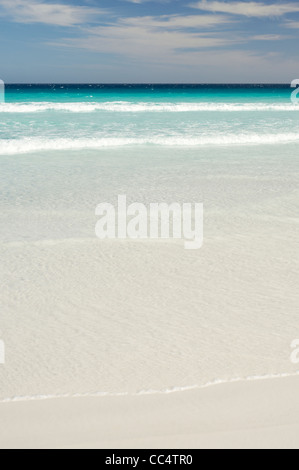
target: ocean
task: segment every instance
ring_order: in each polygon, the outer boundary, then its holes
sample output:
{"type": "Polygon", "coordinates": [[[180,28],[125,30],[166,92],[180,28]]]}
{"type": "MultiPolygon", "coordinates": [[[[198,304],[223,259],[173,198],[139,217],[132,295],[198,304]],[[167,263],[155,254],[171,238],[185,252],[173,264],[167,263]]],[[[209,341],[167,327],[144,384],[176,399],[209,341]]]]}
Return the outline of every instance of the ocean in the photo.
{"type": "Polygon", "coordinates": [[[217,85],[176,85],[139,85],[7,85],[6,90],[6,104],[0,106],[1,120],[1,138],[0,154],[16,154],[47,150],[78,150],[144,145],[175,147],[179,146],[244,145],[251,144],[260,145],[272,143],[280,144],[298,141],[297,125],[299,108],[293,105],[290,99],[291,91],[289,86],[273,86],[259,85],[253,86],[217,85]]]}
{"type": "Polygon", "coordinates": [[[1,265],[0,338],[5,343],[6,363],[0,367],[0,400],[7,400],[62,396],[133,394],[177,391],[221,382],[297,374],[299,367],[291,362],[291,342],[298,337],[298,295],[299,107],[291,102],[290,85],[62,85],[6,85],[5,103],[0,103],[0,159],[1,163],[0,238],[1,265]],[[102,202],[117,204],[117,195],[126,195],[129,201],[145,203],[199,202],[204,204],[204,247],[196,252],[186,252],[177,240],[145,241],[98,240],[95,235],[95,207],[102,202]]]}

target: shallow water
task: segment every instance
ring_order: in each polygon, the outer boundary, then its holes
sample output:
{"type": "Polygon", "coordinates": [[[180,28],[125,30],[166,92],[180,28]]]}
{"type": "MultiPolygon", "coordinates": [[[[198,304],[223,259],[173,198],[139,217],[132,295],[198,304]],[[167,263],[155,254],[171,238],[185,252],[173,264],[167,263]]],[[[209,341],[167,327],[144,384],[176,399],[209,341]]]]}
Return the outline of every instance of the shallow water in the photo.
{"type": "Polygon", "coordinates": [[[8,90],[6,104],[0,106],[1,128],[0,132],[1,188],[0,217],[1,285],[0,336],[6,347],[6,365],[0,367],[0,399],[58,395],[128,393],[175,390],[246,377],[297,373],[298,367],[290,362],[290,344],[298,335],[298,154],[297,131],[299,113],[289,101],[290,90],[283,88],[255,89],[216,90],[223,104],[211,100],[211,91],[159,89],[152,99],[147,89],[97,91],[96,105],[87,103],[86,91],[59,91],[52,100],[49,89],[22,89],[21,94],[8,90]],[[205,207],[205,240],[202,250],[187,253],[180,241],[144,242],[98,241],[95,236],[95,208],[101,201],[116,204],[118,194],[126,194],[129,202],[203,202],[205,207]],[[196,110],[182,110],[187,102],[196,110]],[[125,98],[126,105],[114,103],[125,98]],[[109,111],[101,104],[109,102],[109,111]],[[19,111],[30,106],[30,112],[19,111]],[[79,100],[75,105],[64,105],[79,100]]]}

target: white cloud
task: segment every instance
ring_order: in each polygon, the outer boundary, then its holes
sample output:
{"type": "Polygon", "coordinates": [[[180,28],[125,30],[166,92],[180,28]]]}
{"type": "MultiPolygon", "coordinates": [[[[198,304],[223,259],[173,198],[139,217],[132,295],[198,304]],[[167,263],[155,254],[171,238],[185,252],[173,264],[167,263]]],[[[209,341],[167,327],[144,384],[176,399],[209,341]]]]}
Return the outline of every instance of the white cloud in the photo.
{"type": "Polygon", "coordinates": [[[203,0],[189,5],[190,7],[204,11],[224,13],[250,17],[280,17],[289,13],[299,12],[299,7],[298,3],[282,3],[266,4],[262,2],[249,2],[245,1],[235,2],[213,1],[203,0]]]}
{"type": "Polygon", "coordinates": [[[161,3],[169,3],[173,0],[123,0],[129,3],[141,4],[150,2],[161,3]]]}
{"type": "MultiPolygon", "coordinates": [[[[198,73],[194,77],[194,81],[211,81],[211,73],[215,78],[215,82],[229,80],[229,76],[234,72],[246,82],[246,74],[252,75],[254,70],[258,70],[275,75],[278,61],[285,64],[289,70],[293,70],[295,61],[287,62],[285,58],[271,50],[265,54],[260,51],[239,50],[238,46],[259,41],[275,42],[286,37],[276,34],[242,34],[242,30],[236,32],[235,23],[240,24],[238,19],[220,13],[216,14],[191,15],[185,16],[173,15],[121,18],[102,26],[89,26],[81,29],[81,37],[66,38],[50,44],[55,46],[79,49],[85,49],[100,54],[110,54],[110,66],[115,68],[116,76],[118,70],[126,71],[124,77],[130,77],[131,70],[135,71],[137,81],[143,80],[145,75],[162,77],[164,73],[169,77],[172,73],[177,77],[182,77],[182,81],[193,81],[187,74],[198,73]],[[222,77],[216,77],[221,69],[222,77]]],[[[99,69],[103,71],[103,65],[99,59],[99,69]]]]}
{"type": "Polygon", "coordinates": [[[267,34],[265,35],[257,35],[250,38],[251,40],[262,41],[275,41],[280,40],[288,38],[277,34],[267,34]]]}
{"type": "Polygon", "coordinates": [[[288,28],[295,29],[299,29],[299,22],[291,21],[284,24],[284,26],[288,28]]]}
{"type": "Polygon", "coordinates": [[[140,17],[123,19],[122,22],[123,24],[144,26],[145,28],[174,29],[197,29],[213,27],[228,24],[233,22],[233,20],[223,15],[191,15],[187,16],[173,15],[164,15],[159,17],[140,17]]]}
{"type": "Polygon", "coordinates": [[[41,23],[59,26],[73,26],[81,24],[85,24],[93,21],[95,16],[99,15],[104,12],[97,8],[68,5],[56,3],[47,3],[36,0],[0,0],[0,15],[10,17],[14,22],[25,23],[41,23]]]}
{"type": "Polygon", "coordinates": [[[227,16],[221,15],[191,15],[187,16],[173,15],[164,15],[157,17],[150,16],[138,17],[130,17],[119,20],[118,25],[121,27],[141,27],[147,30],[155,29],[162,31],[178,30],[183,29],[188,35],[187,29],[201,30],[207,28],[218,28],[222,25],[233,23],[233,20],[227,16]]]}
{"type": "Polygon", "coordinates": [[[181,16],[172,15],[159,17],[141,17],[123,18],[114,23],[104,26],[95,26],[81,29],[81,34],[86,35],[79,38],[67,38],[55,44],[70,47],[86,49],[96,52],[114,54],[118,56],[128,57],[134,60],[147,60],[157,62],[175,63],[186,57],[186,52],[191,53],[202,49],[213,48],[221,48],[238,42],[242,43],[243,39],[232,37],[232,32],[219,31],[221,24],[224,28],[229,20],[225,17],[216,15],[192,16],[181,17],[181,16]]]}

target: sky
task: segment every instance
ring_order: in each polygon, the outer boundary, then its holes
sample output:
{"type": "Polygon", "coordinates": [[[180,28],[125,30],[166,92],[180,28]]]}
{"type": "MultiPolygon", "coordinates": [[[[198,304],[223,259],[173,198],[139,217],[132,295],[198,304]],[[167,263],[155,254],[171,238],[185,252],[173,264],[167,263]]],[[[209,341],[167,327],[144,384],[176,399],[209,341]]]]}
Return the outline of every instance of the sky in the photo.
{"type": "Polygon", "coordinates": [[[0,0],[0,78],[7,83],[289,83],[299,76],[299,49],[296,43],[299,38],[299,3],[282,0],[247,1],[199,0],[0,0]]]}

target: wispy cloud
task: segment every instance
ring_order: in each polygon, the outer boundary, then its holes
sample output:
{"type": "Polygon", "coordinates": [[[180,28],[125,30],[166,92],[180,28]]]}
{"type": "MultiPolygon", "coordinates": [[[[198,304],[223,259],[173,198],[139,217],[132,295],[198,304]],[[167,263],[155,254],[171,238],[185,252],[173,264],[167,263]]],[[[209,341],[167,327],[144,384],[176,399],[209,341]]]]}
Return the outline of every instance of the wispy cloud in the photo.
{"type": "Polygon", "coordinates": [[[268,34],[264,35],[257,35],[250,38],[251,40],[256,41],[276,41],[289,38],[287,36],[283,36],[278,34],[268,34]]]}
{"type": "Polygon", "coordinates": [[[229,18],[219,15],[187,16],[172,15],[157,17],[139,17],[123,18],[104,26],[94,26],[81,29],[82,37],[67,38],[54,44],[70,47],[87,49],[91,51],[114,54],[139,60],[144,58],[158,62],[176,63],[180,56],[186,58],[186,51],[190,52],[210,48],[220,48],[236,43],[237,39],[231,37],[231,32],[225,31],[226,26],[232,22],[229,18]]]}
{"type": "Polygon", "coordinates": [[[234,22],[232,19],[224,15],[191,15],[187,16],[175,15],[163,15],[158,17],[149,16],[137,17],[133,17],[119,20],[118,24],[123,27],[132,26],[138,26],[148,30],[152,28],[162,31],[167,30],[182,29],[186,30],[191,29],[204,30],[207,28],[214,28],[223,25],[227,25],[234,22]]]}
{"type": "Polygon", "coordinates": [[[155,3],[169,3],[174,0],[123,0],[129,3],[141,4],[150,2],[155,3]]]}
{"type": "Polygon", "coordinates": [[[299,29],[299,21],[288,21],[290,22],[286,22],[284,25],[285,27],[293,29],[299,29]]]}
{"type": "Polygon", "coordinates": [[[36,0],[0,0],[0,16],[5,16],[18,23],[40,23],[59,26],[66,26],[68,27],[93,22],[95,17],[99,17],[99,15],[103,14],[103,10],[96,8],[84,6],[68,5],[56,3],[47,3],[36,0]]]}
{"type": "MultiPolygon", "coordinates": [[[[8,21],[28,24],[25,41],[23,36],[24,28],[11,28],[11,35],[14,45],[16,36],[27,57],[36,52],[26,40],[31,31],[38,34],[41,28],[31,26],[35,24],[53,25],[53,29],[47,28],[47,41],[41,40],[39,46],[41,50],[49,45],[58,49],[60,58],[75,57],[75,63],[83,64],[82,74],[86,67],[98,68],[102,81],[106,70],[109,77],[121,76],[123,81],[132,81],[163,80],[166,76],[168,81],[176,80],[189,81],[229,81],[231,76],[237,76],[239,81],[247,81],[247,76],[255,76],[255,81],[263,79],[274,81],[286,74],[293,76],[296,72],[298,60],[296,56],[291,50],[291,40],[299,26],[298,16],[299,10],[299,3],[288,0],[241,1],[233,0],[203,0],[192,3],[170,0],[124,0],[121,10],[119,1],[111,0],[109,10],[98,8],[99,0],[25,0],[0,0],[0,14],[2,22],[8,21]],[[72,27],[66,31],[56,27],[72,27]],[[256,70],[264,74],[257,78],[256,70]],[[292,17],[284,16],[293,12],[292,17]],[[150,4],[138,5],[150,1],[150,4]],[[87,50],[95,54],[86,54],[87,50]]],[[[52,49],[54,60],[56,60],[56,51],[52,49]]],[[[76,66],[71,65],[73,71],[76,66]]]]}
{"type": "Polygon", "coordinates": [[[251,2],[243,1],[237,2],[215,1],[202,0],[198,2],[189,4],[190,7],[204,11],[224,13],[235,15],[260,18],[267,17],[280,17],[290,13],[299,12],[299,7],[298,3],[278,3],[268,4],[261,2],[251,2]]]}

